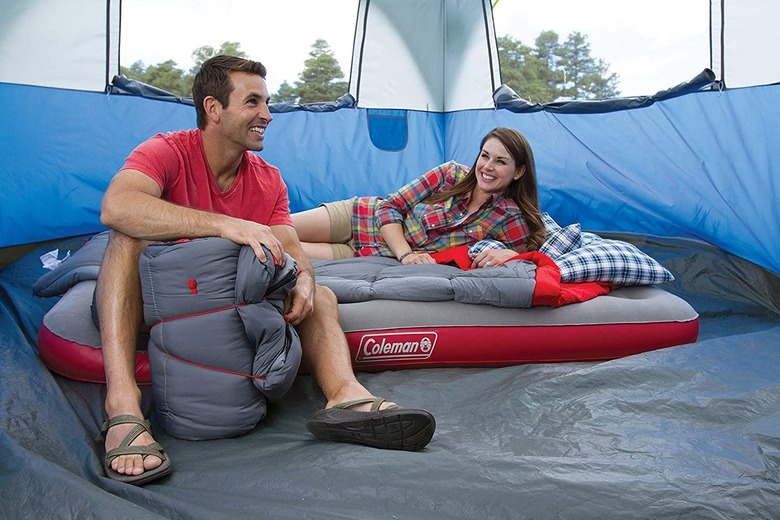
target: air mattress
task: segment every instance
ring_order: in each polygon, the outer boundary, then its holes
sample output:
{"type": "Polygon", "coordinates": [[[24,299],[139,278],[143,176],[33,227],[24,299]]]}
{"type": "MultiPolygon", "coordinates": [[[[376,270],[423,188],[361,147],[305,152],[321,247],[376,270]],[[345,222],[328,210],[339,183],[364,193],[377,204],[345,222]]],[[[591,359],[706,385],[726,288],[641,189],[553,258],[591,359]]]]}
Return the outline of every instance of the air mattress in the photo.
{"type": "MultiPolygon", "coordinates": [[[[451,265],[404,266],[392,259],[371,257],[335,262],[315,262],[318,282],[333,289],[339,299],[340,320],[347,337],[355,370],[371,371],[402,368],[502,366],[529,363],[612,359],[660,348],[694,342],[698,338],[699,316],[686,301],[655,286],[616,287],[607,293],[578,303],[555,307],[534,305],[541,270],[527,261],[510,262],[501,267],[465,272],[451,265]]],[[[105,245],[105,235],[97,235],[62,266],[41,278],[33,288],[37,296],[64,295],[45,316],[39,332],[39,356],[52,371],[80,381],[104,382],[99,333],[94,326],[90,309],[97,271],[105,245]]],[[[138,346],[136,373],[140,384],[150,384],[151,378],[147,355],[143,345],[138,346]]]]}

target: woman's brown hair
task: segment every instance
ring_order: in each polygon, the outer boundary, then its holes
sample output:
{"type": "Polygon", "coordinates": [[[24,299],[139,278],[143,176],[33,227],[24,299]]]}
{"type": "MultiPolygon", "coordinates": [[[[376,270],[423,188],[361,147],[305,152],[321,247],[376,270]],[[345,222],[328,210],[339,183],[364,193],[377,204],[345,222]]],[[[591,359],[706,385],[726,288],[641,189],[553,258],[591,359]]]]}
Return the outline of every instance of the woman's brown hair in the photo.
{"type": "MultiPolygon", "coordinates": [[[[519,131],[509,128],[495,128],[482,139],[480,146],[480,153],[486,142],[491,138],[497,138],[512,156],[517,168],[525,167],[525,173],[518,179],[512,181],[505,191],[507,195],[517,204],[529,227],[531,232],[527,240],[527,251],[538,250],[546,239],[546,232],[539,206],[537,182],[534,159],[530,145],[525,137],[519,131]]],[[[454,196],[459,197],[471,192],[477,183],[476,174],[476,166],[479,154],[469,172],[463,180],[448,190],[434,194],[423,202],[433,204],[442,202],[454,196]]]]}

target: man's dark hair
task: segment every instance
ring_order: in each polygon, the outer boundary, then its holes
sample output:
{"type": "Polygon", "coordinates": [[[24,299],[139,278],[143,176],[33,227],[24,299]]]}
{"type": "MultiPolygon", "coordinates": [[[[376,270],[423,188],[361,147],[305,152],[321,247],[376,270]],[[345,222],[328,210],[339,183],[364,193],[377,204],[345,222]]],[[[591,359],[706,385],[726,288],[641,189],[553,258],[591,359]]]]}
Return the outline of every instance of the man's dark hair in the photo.
{"type": "Polygon", "coordinates": [[[223,107],[227,107],[230,95],[234,88],[230,78],[230,72],[243,72],[258,75],[266,79],[266,69],[262,63],[228,55],[218,55],[205,61],[196,75],[194,80],[192,92],[197,116],[197,124],[199,129],[204,130],[207,120],[203,102],[207,96],[212,96],[221,103],[223,107]]]}

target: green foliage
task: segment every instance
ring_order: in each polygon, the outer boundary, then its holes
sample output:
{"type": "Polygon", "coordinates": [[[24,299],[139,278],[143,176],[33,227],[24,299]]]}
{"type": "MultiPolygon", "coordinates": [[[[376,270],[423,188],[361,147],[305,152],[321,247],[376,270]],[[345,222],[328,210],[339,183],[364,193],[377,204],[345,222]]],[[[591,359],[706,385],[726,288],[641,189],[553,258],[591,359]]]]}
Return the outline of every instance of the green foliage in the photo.
{"type": "Polygon", "coordinates": [[[296,102],[298,98],[295,87],[291,86],[285,79],[280,85],[278,92],[271,97],[274,102],[296,102]]]}
{"type": "MultiPolygon", "coordinates": [[[[609,65],[602,60],[591,56],[587,36],[577,32],[570,33],[565,42],[561,43],[558,34],[553,31],[542,31],[536,39],[532,48],[507,35],[497,39],[502,77],[504,82],[523,98],[531,102],[544,103],[560,99],[599,99],[619,96],[617,73],[609,73],[609,65]]],[[[326,40],[316,39],[297,81],[293,85],[284,80],[272,100],[297,103],[309,103],[334,101],[349,91],[343,73],[326,40]]],[[[123,75],[183,97],[191,96],[192,83],[195,75],[204,61],[216,55],[225,54],[248,58],[237,42],[226,41],[217,49],[207,45],[193,50],[192,57],[195,64],[187,73],[171,60],[146,67],[141,60],[120,69],[123,75]]]]}
{"type": "Polygon", "coordinates": [[[550,70],[544,60],[531,48],[509,37],[497,38],[502,78],[503,82],[512,88],[525,99],[534,102],[545,102],[557,96],[550,70]]]}
{"type": "Polygon", "coordinates": [[[560,43],[558,34],[553,31],[542,31],[536,39],[532,48],[509,36],[499,37],[497,41],[503,82],[510,87],[522,98],[535,103],[544,103],[560,99],[599,99],[619,96],[617,73],[609,73],[609,65],[602,60],[591,56],[587,37],[578,32],[572,32],[564,43],[560,43]]]}
{"type": "Polygon", "coordinates": [[[205,45],[194,50],[191,55],[195,64],[190,70],[190,74],[194,77],[204,62],[213,57],[219,55],[223,55],[234,56],[246,59],[249,59],[248,55],[240,49],[240,43],[238,42],[224,41],[219,49],[215,49],[211,46],[205,45]]]}
{"type": "Polygon", "coordinates": [[[125,76],[164,90],[180,97],[192,97],[192,86],[195,75],[205,61],[214,56],[222,54],[247,58],[247,54],[240,49],[240,43],[236,42],[226,41],[217,49],[207,45],[199,47],[192,52],[192,57],[195,65],[188,73],[177,67],[176,61],[170,60],[154,65],[145,66],[142,61],[137,61],[129,67],[120,67],[120,73],[125,76]]]}
{"type": "Polygon", "coordinates": [[[576,99],[590,99],[615,97],[619,95],[617,88],[618,77],[615,73],[609,74],[608,70],[609,66],[603,60],[590,57],[590,48],[587,37],[578,32],[573,32],[569,36],[563,46],[560,65],[567,71],[567,80],[562,91],[564,96],[576,99]]]}
{"type": "Polygon", "coordinates": [[[312,46],[309,59],[304,62],[304,69],[299,75],[299,80],[292,86],[286,80],[281,84],[277,93],[272,96],[274,101],[283,101],[303,104],[330,101],[334,101],[348,92],[348,84],[344,81],[339,81],[344,75],[327,42],[322,39],[317,39],[312,46]]]}
{"type": "Polygon", "coordinates": [[[162,63],[149,66],[145,72],[148,83],[170,92],[182,95],[187,91],[188,82],[186,76],[182,75],[182,71],[176,67],[176,62],[169,60],[162,63]]]}

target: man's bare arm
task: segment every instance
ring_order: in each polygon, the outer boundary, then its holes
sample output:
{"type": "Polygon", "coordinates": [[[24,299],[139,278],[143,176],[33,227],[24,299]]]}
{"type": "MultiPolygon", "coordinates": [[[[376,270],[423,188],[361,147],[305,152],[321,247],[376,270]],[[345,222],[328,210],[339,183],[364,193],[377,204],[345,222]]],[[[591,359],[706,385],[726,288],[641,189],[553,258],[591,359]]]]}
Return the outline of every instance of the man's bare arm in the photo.
{"type": "Polygon", "coordinates": [[[292,293],[288,296],[285,307],[285,318],[289,323],[296,325],[311,314],[314,309],[314,298],[316,289],[314,271],[310,261],[303,250],[294,227],[285,225],[270,226],[274,234],[280,241],[284,249],[296,262],[298,266],[298,280],[292,293]]]}
{"type": "Polygon", "coordinates": [[[103,198],[101,209],[101,223],[133,238],[156,241],[215,236],[226,238],[236,243],[250,246],[261,261],[265,261],[265,255],[260,245],[265,245],[271,252],[277,261],[283,261],[283,246],[269,227],[253,222],[235,218],[220,213],[198,210],[170,203],[161,199],[162,193],[156,182],[142,172],[135,170],[122,170],[112,180],[103,198]]]}

